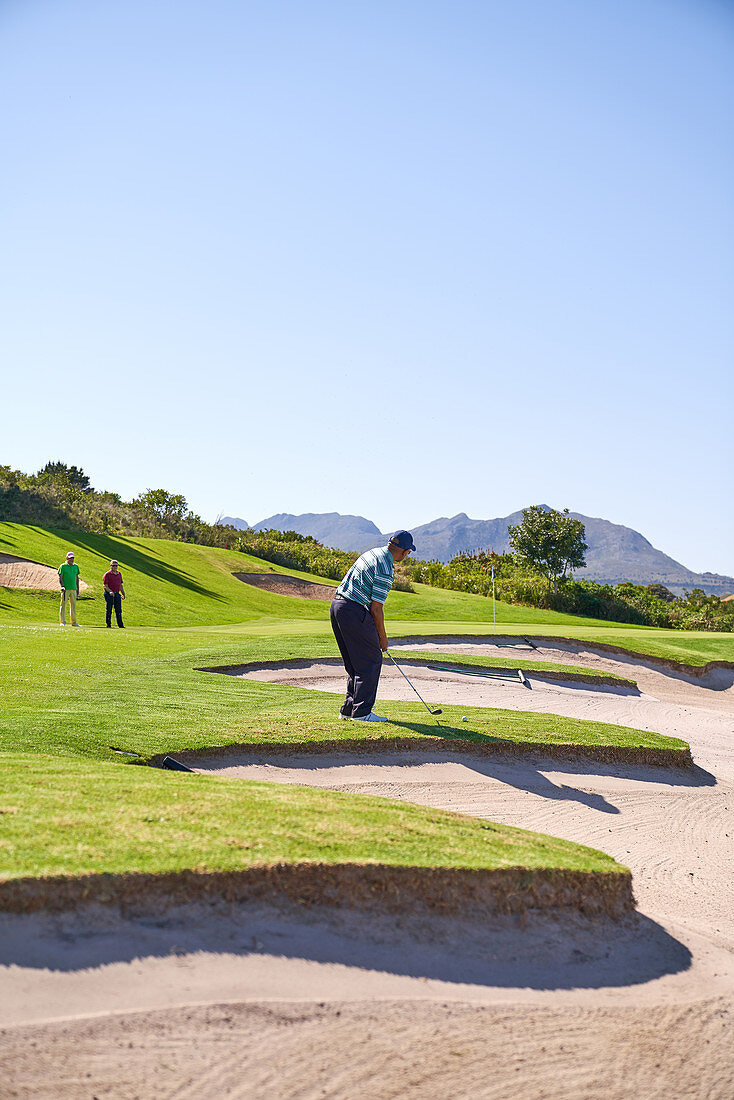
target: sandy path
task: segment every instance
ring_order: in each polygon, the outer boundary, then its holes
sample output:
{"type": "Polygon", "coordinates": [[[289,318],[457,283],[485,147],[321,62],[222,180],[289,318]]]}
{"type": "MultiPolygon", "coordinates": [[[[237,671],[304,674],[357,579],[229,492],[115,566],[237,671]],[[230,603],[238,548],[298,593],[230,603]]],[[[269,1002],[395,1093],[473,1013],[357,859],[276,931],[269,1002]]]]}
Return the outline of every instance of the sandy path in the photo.
{"type": "MultiPolygon", "coordinates": [[[[439,682],[410,669],[429,701],[488,705],[575,713],[676,734],[690,741],[697,769],[687,772],[462,757],[322,758],[199,761],[202,770],[384,795],[484,816],[578,840],[609,852],[632,869],[641,916],[619,924],[529,917],[525,926],[498,920],[479,925],[444,919],[365,920],[356,914],[245,907],[233,912],[201,907],[126,918],[105,911],[0,919],[0,1053],[8,1096],[446,1097],[549,1098],[703,1097],[730,1100],[734,1078],[734,772],[732,694],[726,686],[703,695],[666,697],[624,663],[644,693],[535,682],[530,689],[449,674],[439,682]]],[[[316,674],[342,692],[341,673],[327,665],[316,674]]],[[[385,677],[380,693],[400,699],[397,675],[385,677]]],[[[278,671],[304,688],[303,669],[278,671]]]]}

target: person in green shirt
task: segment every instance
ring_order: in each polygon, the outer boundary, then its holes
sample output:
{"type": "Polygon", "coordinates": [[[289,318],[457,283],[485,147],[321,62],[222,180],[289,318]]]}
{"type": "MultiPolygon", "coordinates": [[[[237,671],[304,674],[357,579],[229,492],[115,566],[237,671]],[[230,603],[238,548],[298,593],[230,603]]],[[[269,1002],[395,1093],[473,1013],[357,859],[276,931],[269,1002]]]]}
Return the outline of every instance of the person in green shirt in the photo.
{"type": "Polygon", "coordinates": [[[78,626],[76,615],[76,603],[79,590],[79,581],[80,571],[74,560],[74,553],[70,550],[66,556],[66,561],[60,566],[58,571],[61,589],[60,618],[60,625],[66,626],[66,603],[68,598],[70,607],[72,626],[78,626]]]}

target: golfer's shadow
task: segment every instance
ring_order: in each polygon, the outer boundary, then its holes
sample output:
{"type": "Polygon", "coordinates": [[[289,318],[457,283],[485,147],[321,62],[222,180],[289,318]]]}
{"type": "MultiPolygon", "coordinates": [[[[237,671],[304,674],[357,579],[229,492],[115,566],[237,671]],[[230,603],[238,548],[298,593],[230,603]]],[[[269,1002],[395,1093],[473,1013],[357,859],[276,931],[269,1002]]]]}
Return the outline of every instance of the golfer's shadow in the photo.
{"type": "MultiPolygon", "coordinates": [[[[620,814],[620,810],[598,793],[586,791],[564,784],[555,784],[540,770],[537,764],[527,757],[513,759],[508,756],[496,759],[487,756],[470,758],[468,754],[462,758],[462,763],[480,775],[495,779],[502,784],[555,800],[578,802],[594,810],[609,814],[620,814]]],[[[428,725],[395,721],[394,725],[436,736],[436,729],[428,725]]],[[[441,726],[441,735],[448,735],[448,740],[466,740],[466,733],[457,727],[441,726]]],[[[427,754],[425,760],[446,760],[445,756],[437,757],[433,754],[427,754]]],[[[543,765],[557,770],[554,762],[546,760],[543,765]]],[[[501,743],[499,739],[487,738],[488,742],[501,743]]]]}

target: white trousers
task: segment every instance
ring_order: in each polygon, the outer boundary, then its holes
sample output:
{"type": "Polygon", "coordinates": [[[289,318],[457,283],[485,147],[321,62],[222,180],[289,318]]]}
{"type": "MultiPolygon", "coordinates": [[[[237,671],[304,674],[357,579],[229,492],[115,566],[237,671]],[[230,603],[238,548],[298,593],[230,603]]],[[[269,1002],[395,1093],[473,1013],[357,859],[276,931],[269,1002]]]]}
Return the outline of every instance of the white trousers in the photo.
{"type": "Polygon", "coordinates": [[[66,602],[68,597],[70,608],[72,625],[77,625],[76,610],[76,606],[77,594],[76,589],[61,589],[60,616],[60,625],[66,625],[66,602]]]}

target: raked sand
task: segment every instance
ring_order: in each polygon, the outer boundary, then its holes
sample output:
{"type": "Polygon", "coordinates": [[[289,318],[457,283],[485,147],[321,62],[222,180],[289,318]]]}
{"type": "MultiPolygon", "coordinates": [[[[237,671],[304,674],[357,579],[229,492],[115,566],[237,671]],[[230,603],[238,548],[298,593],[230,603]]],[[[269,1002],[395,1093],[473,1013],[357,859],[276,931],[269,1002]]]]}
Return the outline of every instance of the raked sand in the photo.
{"type": "MultiPolygon", "coordinates": [[[[621,923],[544,918],[469,923],[443,918],[366,918],[358,913],[259,907],[190,906],[157,914],[121,915],[101,909],[72,914],[0,918],[0,1052],[5,1074],[0,1096],[484,1097],[543,1098],[702,1097],[729,1100],[734,1091],[734,693],[727,669],[710,687],[626,659],[543,648],[536,657],[606,668],[636,679],[642,691],[532,681],[530,687],[408,667],[428,702],[505,707],[594,718],[677,735],[690,742],[696,766],[693,771],[454,756],[402,754],[391,757],[212,758],[198,761],[201,771],[377,794],[458,811],[566,837],[607,851],[632,871],[640,915],[621,923]]],[[[344,675],[331,665],[270,670],[267,677],[341,693],[344,675]]],[[[387,671],[380,686],[382,698],[410,698],[408,685],[387,671]]],[[[483,650],[468,640],[446,645],[446,653],[483,650]]]]}

